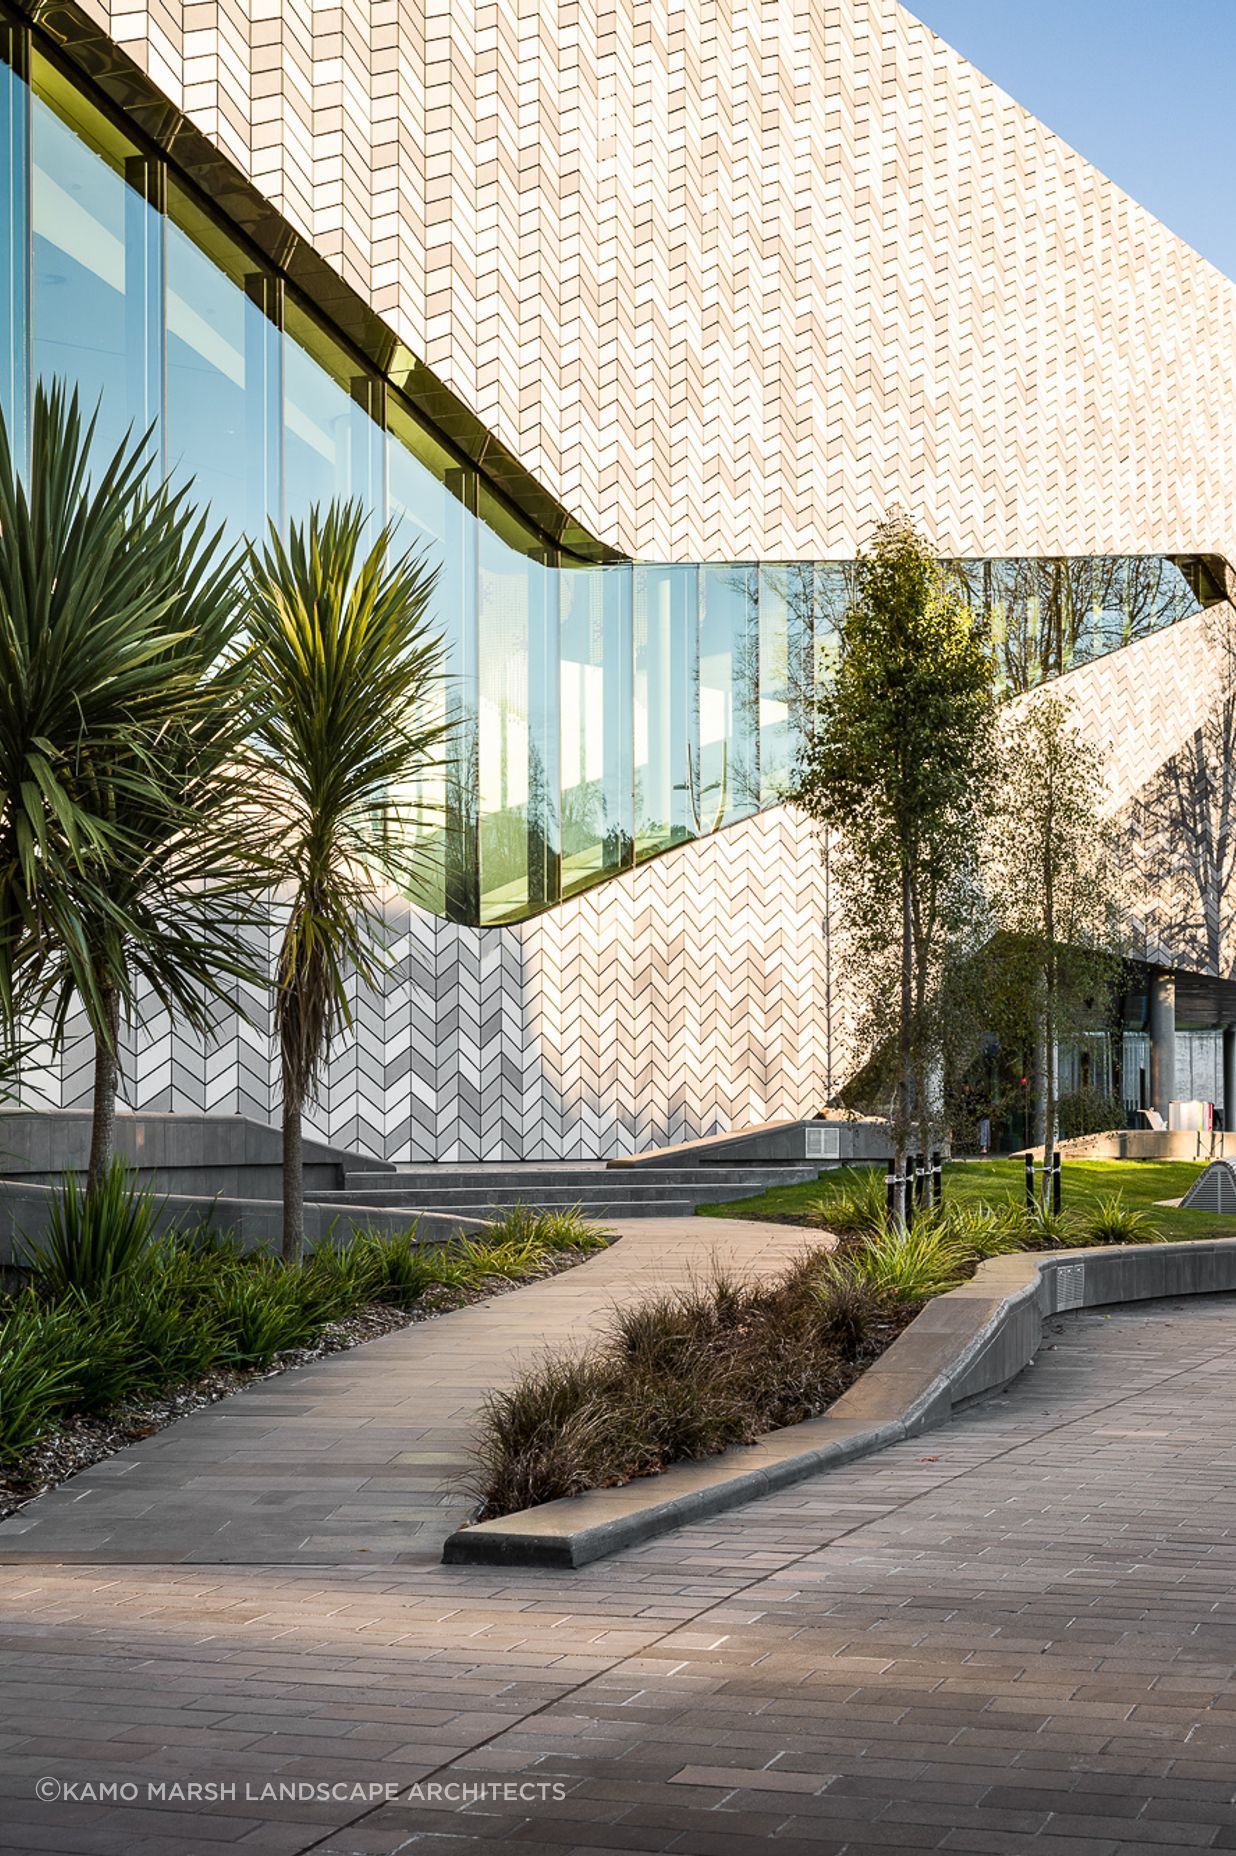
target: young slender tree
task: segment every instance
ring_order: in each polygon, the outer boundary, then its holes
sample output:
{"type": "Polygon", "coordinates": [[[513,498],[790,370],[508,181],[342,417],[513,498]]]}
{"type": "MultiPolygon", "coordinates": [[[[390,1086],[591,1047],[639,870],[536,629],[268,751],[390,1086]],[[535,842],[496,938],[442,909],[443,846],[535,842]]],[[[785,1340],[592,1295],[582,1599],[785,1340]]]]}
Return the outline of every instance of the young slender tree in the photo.
{"type": "Polygon", "coordinates": [[[911,1131],[930,1116],[930,1080],[940,1052],[938,1001],[941,965],[949,950],[967,938],[967,922],[981,895],[976,875],[981,807],[988,791],[994,719],[992,663],[985,636],[931,549],[906,518],[896,512],[881,522],[855,569],[850,601],[840,623],[840,647],[835,677],[817,696],[812,729],[798,769],[794,799],[836,841],[867,1022],[874,1032],[887,1028],[896,1057],[893,1127],[896,1173],[903,1177],[911,1131]]]}
{"type": "Polygon", "coordinates": [[[1125,926],[1121,847],[1116,829],[1107,816],[1103,751],[1084,738],[1069,700],[1048,686],[1007,712],[1001,731],[1001,780],[993,813],[988,867],[999,929],[999,974],[993,989],[1006,1020],[1029,1050],[1044,1141],[1045,1169],[1050,1167],[1057,1136],[1057,1051],[1060,1044],[1105,1021],[1110,995],[1122,972],[1125,926]]]}
{"type": "Polygon", "coordinates": [[[358,504],[335,502],[291,526],[285,542],[274,529],[249,561],[247,602],[253,674],[269,705],[255,738],[275,819],[274,856],[280,899],[288,910],[277,965],[275,1012],[282,1081],[283,1175],[283,1257],[297,1261],[303,1250],[303,1116],[337,1031],[350,1025],[349,975],[375,985],[382,962],[382,909],[377,884],[409,888],[421,872],[425,782],[439,770],[447,725],[441,718],[442,645],[428,618],[436,572],[416,555],[390,557],[391,529],[363,550],[364,513],[358,504]]]}
{"type": "Polygon", "coordinates": [[[188,499],[190,486],[174,489],[158,478],[145,441],[126,442],[95,473],[90,466],[94,421],[83,424],[76,397],[39,386],[34,407],[30,469],[22,472],[0,424],[0,1011],[10,1024],[31,1007],[49,1012],[53,1041],[61,1039],[71,1004],[78,999],[94,1036],[96,1053],[88,1191],[95,1191],[112,1162],[122,1023],[145,992],[200,1031],[237,978],[258,979],[244,929],[262,885],[257,839],[245,823],[239,755],[251,721],[234,571],[188,499]]]}

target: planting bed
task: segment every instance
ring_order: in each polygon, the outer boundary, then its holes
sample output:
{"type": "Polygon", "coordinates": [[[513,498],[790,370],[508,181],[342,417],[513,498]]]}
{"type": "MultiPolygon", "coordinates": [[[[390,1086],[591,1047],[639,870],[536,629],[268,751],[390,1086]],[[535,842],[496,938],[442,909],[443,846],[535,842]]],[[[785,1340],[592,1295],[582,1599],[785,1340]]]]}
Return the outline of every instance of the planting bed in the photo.
{"type": "Polygon", "coordinates": [[[831,1243],[808,1252],[776,1281],[756,1285],[723,1278],[615,1311],[607,1331],[583,1351],[546,1357],[513,1386],[491,1393],[483,1410],[474,1484],[478,1520],[487,1521],[593,1490],[618,1488],[683,1463],[712,1456],[827,1412],[888,1348],[919,1309],[964,1283],[990,1258],[1090,1245],[1156,1245],[1163,1236],[1146,1212],[1113,1196],[1097,1200],[1081,1215],[1064,1217],[1004,1200],[992,1205],[962,1200],[916,1215],[909,1229],[887,1223],[882,1175],[870,1169],[846,1174],[846,1187],[805,1201],[817,1228],[831,1229],[831,1243]]]}
{"type": "Polygon", "coordinates": [[[195,1253],[190,1239],[156,1240],[116,1275],[83,1288],[37,1274],[0,1305],[0,1519],[87,1467],[200,1408],[297,1366],[571,1268],[608,1242],[608,1236],[567,1213],[543,1218],[519,1209],[485,1235],[442,1246],[416,1246],[414,1239],[362,1233],[340,1249],[323,1249],[289,1272],[268,1258],[241,1257],[223,1245],[195,1253]]]}

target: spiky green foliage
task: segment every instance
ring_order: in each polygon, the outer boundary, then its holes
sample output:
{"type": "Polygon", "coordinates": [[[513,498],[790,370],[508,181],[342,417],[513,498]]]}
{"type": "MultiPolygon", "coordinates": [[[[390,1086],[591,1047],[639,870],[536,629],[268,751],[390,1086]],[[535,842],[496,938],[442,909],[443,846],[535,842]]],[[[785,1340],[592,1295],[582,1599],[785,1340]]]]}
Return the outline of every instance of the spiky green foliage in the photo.
{"type": "Polygon", "coordinates": [[[873,1233],[828,1263],[823,1280],[834,1273],[865,1288],[876,1299],[893,1304],[913,1304],[946,1292],[965,1277],[974,1260],[974,1251],[945,1213],[925,1213],[915,1218],[910,1228],[899,1222],[873,1233]]]}
{"type": "Polygon", "coordinates": [[[80,997],[104,1059],[96,1075],[97,1109],[108,1111],[97,1127],[91,1186],[100,1184],[108,1161],[118,1025],[147,988],[167,1011],[204,1030],[218,1001],[231,1005],[235,980],[260,978],[244,931],[262,884],[260,840],[248,815],[239,753],[250,726],[249,682],[240,640],[235,568],[192,505],[189,485],[174,489],[157,477],[146,441],[126,441],[97,472],[89,463],[95,423],[83,423],[75,395],[40,385],[34,404],[30,469],[23,473],[0,423],[0,1015],[11,1025],[22,1007],[46,1006],[58,1032],[74,996],[80,997]]]}
{"type": "Polygon", "coordinates": [[[56,1421],[73,1396],[72,1366],[65,1356],[65,1343],[74,1324],[69,1310],[45,1308],[34,1294],[26,1292],[0,1318],[0,1467],[18,1458],[55,1428],[56,1421]]]}
{"type": "Polygon", "coordinates": [[[1095,1245],[1156,1243],[1166,1241],[1162,1232],[1144,1210],[1126,1204],[1118,1193],[1100,1199],[1096,1207],[1080,1218],[1081,1241],[1095,1245]]]}
{"type": "Polygon", "coordinates": [[[864,1235],[882,1230],[887,1222],[887,1191],[883,1168],[872,1168],[857,1174],[849,1190],[827,1194],[811,1201],[807,1211],[808,1221],[841,1236],[864,1235]]]}
{"type": "MultiPolygon", "coordinates": [[[[513,1240],[421,1242],[415,1228],[393,1234],[364,1229],[338,1244],[323,1242],[299,1268],[284,1268],[267,1254],[245,1255],[232,1239],[208,1229],[149,1236],[154,1203],[118,1174],[119,1183],[88,1201],[74,1187],[64,1240],[39,1248],[32,1282],[11,1301],[0,1295],[0,1470],[18,1461],[65,1418],[101,1415],[221,1367],[260,1370],[366,1304],[384,1303],[409,1311],[430,1299],[436,1307],[453,1307],[472,1293],[493,1290],[495,1274],[504,1274],[513,1240]]],[[[525,1280],[563,1262],[551,1235],[544,1243],[523,1239],[525,1280]]],[[[591,1227],[581,1226],[577,1256],[604,1239],[591,1227]]]]}
{"type": "Polygon", "coordinates": [[[375,886],[384,882],[405,889],[415,880],[422,854],[415,826],[423,816],[426,777],[439,769],[445,728],[435,696],[443,674],[442,644],[430,625],[429,609],[436,573],[419,555],[392,556],[389,527],[364,551],[365,515],[358,503],[333,503],[290,528],[286,543],[274,529],[248,562],[248,620],[255,680],[269,702],[256,737],[277,819],[276,870],[288,911],[277,967],[276,1015],[284,1104],[284,1255],[298,1257],[304,1240],[300,1190],[300,1119],[336,1033],[351,1023],[347,987],[351,974],[375,984],[382,964],[381,923],[375,886]]]}
{"type": "Polygon", "coordinates": [[[89,1296],[101,1295],[118,1279],[139,1265],[152,1242],[160,1206],[152,1191],[140,1187],[119,1161],[113,1161],[96,1192],[86,1195],[74,1174],[67,1174],[50,1210],[46,1238],[23,1249],[22,1260],[48,1294],[59,1297],[75,1290],[89,1296]]]}

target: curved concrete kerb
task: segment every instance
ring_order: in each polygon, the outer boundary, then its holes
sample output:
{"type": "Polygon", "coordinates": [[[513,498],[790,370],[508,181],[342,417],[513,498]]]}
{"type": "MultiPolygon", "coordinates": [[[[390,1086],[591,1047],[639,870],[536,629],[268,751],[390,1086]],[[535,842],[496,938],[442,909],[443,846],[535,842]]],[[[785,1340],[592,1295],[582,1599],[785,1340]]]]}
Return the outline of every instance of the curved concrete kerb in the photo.
{"type": "Polygon", "coordinates": [[[458,1530],[446,1539],[445,1563],[576,1567],[694,1521],[719,1514],[942,1422],[961,1404],[1007,1384],[1031,1362],[1040,1344],[1044,1318],[1068,1310],[1147,1299],[1236,1290],[1235,1238],[1043,1253],[1020,1252],[988,1260],[966,1284],[930,1302],[874,1366],[822,1416],[717,1456],[676,1466],[659,1476],[566,1499],[458,1530]]]}

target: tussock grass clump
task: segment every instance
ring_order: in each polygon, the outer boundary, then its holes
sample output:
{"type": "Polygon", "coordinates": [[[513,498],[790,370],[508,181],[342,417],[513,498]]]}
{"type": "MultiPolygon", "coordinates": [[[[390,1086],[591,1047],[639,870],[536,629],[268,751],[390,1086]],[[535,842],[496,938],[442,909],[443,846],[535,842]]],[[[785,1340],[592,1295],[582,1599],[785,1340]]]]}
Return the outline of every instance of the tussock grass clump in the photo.
{"type": "Polygon", "coordinates": [[[67,1311],[43,1308],[36,1297],[26,1291],[12,1305],[0,1328],[0,1466],[6,1466],[42,1440],[70,1401],[73,1391],[70,1364],[64,1356],[73,1321],[67,1311]]]}
{"type": "Polygon", "coordinates": [[[538,1209],[521,1202],[512,1207],[502,1218],[493,1222],[484,1236],[484,1241],[500,1245],[531,1241],[542,1252],[577,1251],[586,1254],[605,1248],[615,1235],[612,1231],[589,1222],[582,1215],[578,1205],[561,1208],[538,1209]]]}
{"type": "Polygon", "coordinates": [[[811,1200],[807,1208],[807,1221],[842,1237],[873,1235],[883,1230],[887,1222],[887,1191],[883,1168],[867,1168],[856,1174],[851,1184],[841,1191],[823,1194],[811,1200]]]}
{"type": "Polygon", "coordinates": [[[954,1288],[972,1269],[977,1256],[973,1248],[955,1228],[953,1220],[942,1211],[919,1214],[909,1228],[899,1225],[887,1227],[848,1247],[832,1267],[863,1286],[878,1300],[904,1306],[920,1302],[954,1288]]]}
{"type": "Polygon", "coordinates": [[[826,1251],[811,1251],[771,1283],[751,1283],[721,1274],[613,1311],[601,1338],[580,1354],[547,1354],[512,1387],[490,1394],[484,1406],[473,1483],[484,1516],[494,1516],[660,1471],[675,1461],[705,1457],[821,1412],[847,1387],[877,1343],[895,1331],[899,1318],[859,1280],[833,1276],[826,1251]]]}
{"type": "Polygon", "coordinates": [[[1081,1241],[1095,1245],[1114,1245],[1165,1242],[1163,1235],[1144,1210],[1126,1205],[1120,1193],[1101,1198],[1096,1207],[1080,1220],[1081,1241]]]}

